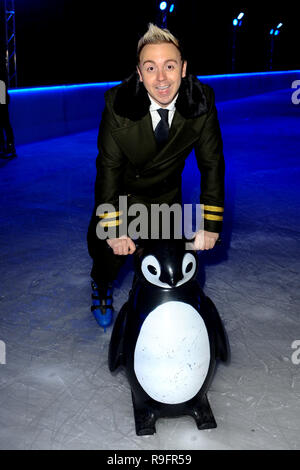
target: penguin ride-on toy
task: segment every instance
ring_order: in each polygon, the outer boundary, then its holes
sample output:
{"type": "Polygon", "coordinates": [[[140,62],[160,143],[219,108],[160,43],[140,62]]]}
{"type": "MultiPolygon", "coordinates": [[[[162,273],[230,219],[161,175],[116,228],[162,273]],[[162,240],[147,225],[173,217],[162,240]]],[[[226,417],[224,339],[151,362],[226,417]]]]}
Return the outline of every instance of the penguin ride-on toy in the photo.
{"type": "Polygon", "coordinates": [[[129,298],[118,314],[112,333],[109,348],[109,368],[112,373],[120,366],[124,367],[131,388],[136,430],[138,436],[155,434],[155,421],[161,417],[178,417],[184,415],[193,416],[199,430],[214,428],[217,426],[206,395],[214,372],[217,358],[226,362],[228,355],[228,345],[227,338],[222,322],[214,304],[203,292],[195,278],[199,261],[194,251],[186,251],[184,240],[150,240],[138,247],[135,257],[136,272],[129,298]]]}

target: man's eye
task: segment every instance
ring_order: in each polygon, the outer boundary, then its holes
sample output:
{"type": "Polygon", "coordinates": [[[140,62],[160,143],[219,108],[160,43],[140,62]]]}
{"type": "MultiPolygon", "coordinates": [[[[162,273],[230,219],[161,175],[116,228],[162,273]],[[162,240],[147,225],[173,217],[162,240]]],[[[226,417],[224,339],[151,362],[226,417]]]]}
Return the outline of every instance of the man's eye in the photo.
{"type": "Polygon", "coordinates": [[[147,72],[151,72],[154,71],[154,67],[152,66],[148,67],[147,70],[146,68],[147,72]]]}
{"type": "Polygon", "coordinates": [[[169,64],[168,66],[167,64],[167,70],[174,70],[175,66],[174,68],[174,65],[169,64]]]}

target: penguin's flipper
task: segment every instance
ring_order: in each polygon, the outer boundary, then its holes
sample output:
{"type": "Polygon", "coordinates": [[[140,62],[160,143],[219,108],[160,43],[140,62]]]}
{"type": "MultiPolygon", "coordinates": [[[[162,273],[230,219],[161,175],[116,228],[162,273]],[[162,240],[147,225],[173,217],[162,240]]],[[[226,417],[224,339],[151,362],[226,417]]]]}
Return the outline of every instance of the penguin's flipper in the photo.
{"type": "Polygon", "coordinates": [[[205,302],[206,308],[211,318],[213,329],[215,331],[216,339],[216,358],[222,360],[220,361],[226,362],[229,360],[230,352],[230,348],[228,338],[222,321],[217,309],[212,301],[209,297],[205,296],[205,302]]]}
{"type": "Polygon", "coordinates": [[[112,372],[116,370],[120,366],[123,364],[124,357],[123,356],[123,341],[124,333],[127,317],[128,310],[128,306],[129,302],[126,302],[121,309],[116,319],[113,329],[110,341],[109,347],[108,360],[109,370],[112,372]]]}

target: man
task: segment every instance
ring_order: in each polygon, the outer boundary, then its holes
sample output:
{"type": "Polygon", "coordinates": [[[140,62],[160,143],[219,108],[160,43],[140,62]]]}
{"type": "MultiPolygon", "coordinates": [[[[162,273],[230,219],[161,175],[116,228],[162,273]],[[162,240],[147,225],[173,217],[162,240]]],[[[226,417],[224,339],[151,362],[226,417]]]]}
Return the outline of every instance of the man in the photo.
{"type": "Polygon", "coordinates": [[[210,87],[199,82],[196,77],[186,74],[187,63],[184,59],[178,41],[169,31],[150,24],[147,32],[139,41],[137,51],[137,72],[118,86],[107,91],[105,96],[106,102],[99,131],[98,141],[97,174],[95,186],[95,207],[89,228],[88,237],[89,252],[93,260],[92,277],[99,288],[100,316],[111,310],[110,284],[117,276],[119,270],[125,260],[125,256],[134,252],[136,248],[133,240],[127,234],[119,235],[123,223],[122,212],[118,208],[119,195],[128,195],[132,203],[141,202],[149,207],[154,204],[181,202],[181,176],[186,159],[194,147],[201,178],[201,195],[200,199],[204,212],[204,229],[196,233],[194,244],[195,250],[208,250],[214,247],[222,228],[224,197],[224,162],[222,140],[214,100],[214,93],[210,87]],[[98,223],[105,227],[114,226],[118,233],[115,238],[100,240],[96,234],[96,227],[98,223]],[[96,215],[97,206],[104,203],[110,203],[116,208],[113,212],[96,215]]]}
{"type": "Polygon", "coordinates": [[[14,142],[14,135],[9,116],[9,107],[8,107],[10,98],[7,89],[7,85],[8,81],[7,76],[6,48],[5,27],[5,13],[4,2],[0,2],[0,158],[10,158],[17,157],[14,142]]]}
{"type": "Polygon", "coordinates": [[[9,96],[6,91],[6,103],[0,104],[0,158],[12,158],[17,156],[14,143],[14,135],[12,127],[10,122],[8,105],[9,101],[9,96]]]}

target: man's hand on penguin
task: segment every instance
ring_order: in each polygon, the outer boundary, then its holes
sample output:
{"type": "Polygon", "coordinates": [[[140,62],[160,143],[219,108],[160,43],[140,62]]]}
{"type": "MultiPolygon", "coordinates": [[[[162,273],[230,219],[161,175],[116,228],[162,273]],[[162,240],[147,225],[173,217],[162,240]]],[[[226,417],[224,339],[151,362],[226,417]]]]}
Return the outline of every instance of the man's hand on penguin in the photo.
{"type": "Polygon", "coordinates": [[[135,244],[131,239],[131,238],[125,235],[119,238],[109,239],[107,241],[108,244],[112,249],[115,255],[125,255],[132,254],[135,252],[136,248],[135,244]]]}
{"type": "Polygon", "coordinates": [[[219,237],[219,233],[211,232],[203,230],[201,230],[196,233],[193,243],[193,246],[195,250],[208,250],[213,249],[219,237]]]}

